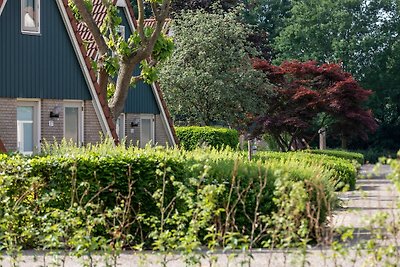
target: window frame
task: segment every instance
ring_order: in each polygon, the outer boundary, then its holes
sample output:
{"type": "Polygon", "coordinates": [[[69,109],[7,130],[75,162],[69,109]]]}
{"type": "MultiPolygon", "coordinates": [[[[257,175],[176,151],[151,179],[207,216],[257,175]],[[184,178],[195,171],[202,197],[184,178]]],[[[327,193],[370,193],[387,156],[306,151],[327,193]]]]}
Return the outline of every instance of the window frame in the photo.
{"type": "Polygon", "coordinates": [[[126,118],[125,113],[121,113],[119,117],[117,118],[116,129],[117,134],[119,139],[119,141],[121,141],[127,137],[126,132],[126,126],[125,128],[126,118]],[[122,131],[123,135],[121,138],[120,134],[122,131]]]}
{"type": "Polygon", "coordinates": [[[65,113],[66,108],[78,108],[78,139],[76,145],[80,147],[84,144],[84,103],[83,101],[79,101],[71,100],[73,101],[64,100],[63,109],[63,138],[65,138],[66,128],[66,111],[65,113]]]}
{"type": "Polygon", "coordinates": [[[155,143],[155,116],[152,114],[141,114],[140,117],[140,147],[143,148],[148,144],[148,142],[146,143],[143,142],[143,125],[142,120],[150,120],[151,140],[150,144],[153,146],[155,143]]]}
{"type": "Polygon", "coordinates": [[[33,109],[33,115],[32,113],[33,118],[32,122],[33,130],[33,151],[31,152],[24,152],[20,150],[20,145],[18,141],[18,134],[19,122],[17,117],[16,116],[17,132],[17,151],[24,155],[31,155],[40,152],[41,136],[41,105],[40,100],[30,99],[24,100],[26,99],[18,99],[17,102],[16,109],[18,109],[18,107],[32,107],[33,109]]]}
{"type": "Polygon", "coordinates": [[[22,5],[20,6],[21,12],[21,32],[22,34],[31,35],[40,35],[41,33],[41,19],[40,4],[41,6],[40,0],[33,0],[36,7],[36,13],[37,26],[35,27],[25,27],[24,24],[24,17],[26,13],[24,9],[26,0],[21,0],[20,4],[22,5]]]}

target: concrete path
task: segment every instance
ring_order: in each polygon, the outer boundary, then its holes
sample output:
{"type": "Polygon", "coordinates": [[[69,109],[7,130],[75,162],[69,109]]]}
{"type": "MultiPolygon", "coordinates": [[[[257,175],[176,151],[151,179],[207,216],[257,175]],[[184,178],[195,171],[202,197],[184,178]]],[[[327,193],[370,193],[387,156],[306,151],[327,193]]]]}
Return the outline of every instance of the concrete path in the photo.
{"type": "MultiPolygon", "coordinates": [[[[388,212],[389,221],[398,221],[398,211],[397,207],[398,195],[394,185],[385,177],[390,171],[389,166],[383,166],[377,174],[373,172],[373,165],[364,165],[359,173],[363,176],[357,182],[358,190],[340,194],[342,208],[335,212],[332,224],[336,227],[355,227],[355,239],[344,246],[344,251],[340,248],[335,251],[329,248],[310,248],[305,251],[294,250],[290,251],[282,251],[256,250],[250,255],[219,254],[213,255],[218,260],[216,264],[210,265],[210,260],[203,258],[197,266],[250,266],[255,267],[274,266],[334,266],[385,266],[374,261],[374,251],[356,250],[355,245],[368,239],[372,234],[368,228],[370,219],[380,212],[388,212]]],[[[142,253],[138,254],[124,253],[118,260],[118,266],[144,266],[148,267],[159,266],[180,267],[189,265],[176,255],[169,256],[165,258],[155,253],[142,253]],[[161,264],[165,260],[166,265],[161,264]]],[[[33,251],[25,251],[21,261],[18,266],[24,267],[59,266],[52,256],[47,255],[33,251]]],[[[73,267],[84,266],[82,260],[67,258],[64,266],[73,267]]],[[[96,266],[107,266],[103,257],[95,257],[96,266]]],[[[5,257],[0,263],[1,266],[12,266],[9,258],[5,257]]],[[[396,257],[392,263],[400,262],[400,257],[396,257]]],[[[393,237],[385,242],[394,243],[393,237]]]]}

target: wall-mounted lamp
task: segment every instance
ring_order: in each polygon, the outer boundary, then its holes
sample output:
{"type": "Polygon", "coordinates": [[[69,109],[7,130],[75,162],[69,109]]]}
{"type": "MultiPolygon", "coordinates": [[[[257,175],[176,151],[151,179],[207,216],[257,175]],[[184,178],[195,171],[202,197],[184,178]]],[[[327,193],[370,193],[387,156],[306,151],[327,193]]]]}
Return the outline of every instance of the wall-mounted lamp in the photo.
{"type": "Polygon", "coordinates": [[[51,112],[50,113],[50,118],[59,118],[61,110],[61,107],[59,106],[55,106],[51,112]]]}
{"type": "Polygon", "coordinates": [[[132,126],[130,127],[138,127],[140,122],[140,120],[136,118],[136,119],[133,120],[130,125],[132,126]]]}

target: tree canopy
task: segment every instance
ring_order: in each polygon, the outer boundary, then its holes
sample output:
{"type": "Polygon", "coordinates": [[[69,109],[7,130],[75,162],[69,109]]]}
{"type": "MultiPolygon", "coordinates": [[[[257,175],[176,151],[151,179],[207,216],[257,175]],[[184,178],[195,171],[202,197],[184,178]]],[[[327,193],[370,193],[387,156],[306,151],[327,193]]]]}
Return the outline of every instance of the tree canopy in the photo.
{"type": "Polygon", "coordinates": [[[107,89],[111,89],[112,92],[111,99],[107,102],[114,120],[115,121],[123,110],[128,95],[128,91],[138,80],[150,80],[154,72],[154,66],[160,61],[164,60],[171,53],[173,46],[172,40],[163,34],[162,31],[165,21],[169,17],[171,0],[136,0],[138,12],[136,31],[132,35],[125,39],[118,34],[118,27],[123,21],[113,0],[70,0],[69,4],[77,19],[84,23],[92,35],[97,47],[97,59],[94,65],[96,66],[98,79],[101,90],[100,97],[107,98],[107,89]],[[95,14],[92,13],[94,4],[99,4],[103,5],[107,12],[105,19],[100,25],[96,22],[95,14]],[[150,28],[144,26],[145,10],[145,5],[147,2],[150,7],[156,22],[154,27],[150,28]],[[140,64],[143,70],[139,76],[132,77],[134,70],[140,64]]]}
{"type": "Polygon", "coordinates": [[[216,10],[210,13],[203,10],[189,11],[182,12],[175,20],[173,27],[175,47],[172,57],[163,65],[160,75],[161,84],[171,113],[177,118],[183,120],[187,124],[211,125],[218,122],[232,126],[240,124],[248,112],[256,112],[262,109],[264,104],[260,100],[259,95],[266,94],[265,85],[262,74],[252,68],[250,56],[253,52],[246,39],[250,31],[245,25],[239,22],[237,12],[224,12],[216,10]]]}
{"type": "Polygon", "coordinates": [[[275,64],[287,60],[315,60],[321,63],[339,63],[358,80],[363,87],[369,88],[374,92],[367,104],[372,108],[380,126],[376,134],[372,136],[370,144],[391,149],[400,145],[400,82],[398,74],[400,70],[400,47],[398,37],[400,33],[400,14],[399,2],[395,0],[302,0],[292,2],[292,7],[279,34],[273,41],[277,56],[274,60],[275,64]]]}
{"type": "Polygon", "coordinates": [[[315,136],[319,128],[328,126],[332,136],[339,137],[344,143],[348,138],[357,136],[366,139],[367,133],[376,130],[377,125],[370,110],[366,110],[361,106],[368,98],[372,92],[362,88],[355,80],[350,73],[344,72],[339,64],[325,64],[319,65],[313,61],[303,62],[294,61],[282,63],[279,67],[262,60],[255,60],[254,67],[264,72],[273,86],[275,94],[265,101],[270,101],[270,105],[265,114],[257,117],[253,124],[253,134],[258,135],[266,132],[275,138],[282,150],[296,149],[300,139],[310,143],[315,136]]]}

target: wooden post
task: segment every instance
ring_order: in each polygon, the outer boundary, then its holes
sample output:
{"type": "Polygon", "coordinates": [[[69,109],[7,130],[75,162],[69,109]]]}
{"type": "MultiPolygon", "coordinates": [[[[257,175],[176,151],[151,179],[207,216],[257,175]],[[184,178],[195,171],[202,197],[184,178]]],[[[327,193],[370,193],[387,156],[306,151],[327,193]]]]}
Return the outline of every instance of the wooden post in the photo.
{"type": "Polygon", "coordinates": [[[318,131],[319,135],[319,149],[321,150],[325,150],[326,148],[326,128],[322,127],[324,128],[322,128],[318,131]]]}
{"type": "Polygon", "coordinates": [[[251,161],[252,159],[252,141],[250,140],[248,140],[248,160],[251,161]]]}

